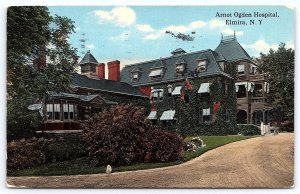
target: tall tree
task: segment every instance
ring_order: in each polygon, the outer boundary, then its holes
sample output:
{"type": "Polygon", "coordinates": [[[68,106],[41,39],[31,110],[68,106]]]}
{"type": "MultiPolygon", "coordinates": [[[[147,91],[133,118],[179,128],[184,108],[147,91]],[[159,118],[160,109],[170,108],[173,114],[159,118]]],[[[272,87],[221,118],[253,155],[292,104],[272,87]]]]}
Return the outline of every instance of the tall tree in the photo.
{"type": "Polygon", "coordinates": [[[286,48],[284,43],[281,43],[276,51],[270,49],[269,53],[265,54],[261,54],[261,55],[258,61],[263,72],[267,73],[267,80],[270,84],[270,90],[268,98],[273,105],[277,113],[275,116],[277,121],[288,121],[293,124],[294,120],[294,59],[295,61],[294,54],[294,50],[290,48],[288,49],[286,48]],[[282,116],[278,117],[278,115],[279,114],[282,116]]]}
{"type": "Polygon", "coordinates": [[[16,7],[9,7],[7,13],[7,107],[7,122],[8,134],[12,138],[22,136],[26,130],[37,126],[41,118],[37,119],[38,115],[27,110],[29,103],[41,103],[47,96],[47,91],[65,91],[69,89],[72,73],[74,73],[76,68],[78,56],[76,54],[76,49],[71,47],[67,40],[70,33],[74,32],[74,22],[68,18],[55,15],[51,16],[47,7],[37,6],[20,6],[16,7]]]}

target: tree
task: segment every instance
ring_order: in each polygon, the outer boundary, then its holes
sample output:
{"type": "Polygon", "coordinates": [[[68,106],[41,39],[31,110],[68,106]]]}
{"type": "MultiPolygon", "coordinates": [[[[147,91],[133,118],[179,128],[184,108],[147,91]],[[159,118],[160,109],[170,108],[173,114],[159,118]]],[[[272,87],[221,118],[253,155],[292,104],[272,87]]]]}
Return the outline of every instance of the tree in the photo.
{"type": "Polygon", "coordinates": [[[281,123],[281,121],[287,121],[293,123],[294,121],[294,62],[295,58],[294,57],[294,50],[290,48],[291,49],[286,48],[284,43],[281,43],[276,51],[270,49],[269,53],[265,54],[259,54],[261,55],[258,61],[262,71],[266,73],[267,77],[267,80],[270,84],[270,91],[268,96],[268,100],[272,103],[276,111],[274,111],[274,116],[278,123],[281,123]]]}
{"type": "Polygon", "coordinates": [[[164,162],[181,159],[183,152],[183,139],[178,134],[163,129],[159,126],[153,126],[147,118],[142,107],[138,107],[131,105],[120,104],[95,115],[86,122],[83,127],[83,138],[86,143],[90,162],[94,165],[98,166],[105,165],[126,165],[135,163],[152,162],[164,162]]]}
{"type": "Polygon", "coordinates": [[[41,103],[47,96],[47,91],[65,91],[69,90],[70,83],[77,64],[77,60],[76,49],[71,47],[68,41],[68,35],[74,31],[74,22],[68,18],[55,15],[54,17],[50,15],[47,7],[35,6],[19,6],[17,7],[9,7],[7,14],[7,106],[7,115],[8,119],[7,123],[8,135],[13,134],[16,138],[21,131],[37,127],[41,119],[37,114],[29,113],[27,108],[30,103],[41,103]]]}

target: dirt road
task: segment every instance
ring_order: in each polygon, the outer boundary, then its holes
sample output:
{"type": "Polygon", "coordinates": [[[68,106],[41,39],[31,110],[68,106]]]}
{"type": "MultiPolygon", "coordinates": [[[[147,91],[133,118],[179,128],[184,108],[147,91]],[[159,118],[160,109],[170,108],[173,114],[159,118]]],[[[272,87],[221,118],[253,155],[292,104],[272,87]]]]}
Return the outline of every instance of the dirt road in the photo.
{"type": "Polygon", "coordinates": [[[250,188],[280,188],[284,187],[287,188],[293,186],[294,166],[293,150],[294,144],[294,134],[281,134],[274,136],[260,137],[232,143],[210,151],[195,159],[180,165],[157,169],[107,174],[43,177],[7,177],[8,185],[32,187],[65,187],[110,188],[114,187],[123,188],[127,187],[150,188],[154,187],[159,188],[237,188],[243,187],[250,188]]]}

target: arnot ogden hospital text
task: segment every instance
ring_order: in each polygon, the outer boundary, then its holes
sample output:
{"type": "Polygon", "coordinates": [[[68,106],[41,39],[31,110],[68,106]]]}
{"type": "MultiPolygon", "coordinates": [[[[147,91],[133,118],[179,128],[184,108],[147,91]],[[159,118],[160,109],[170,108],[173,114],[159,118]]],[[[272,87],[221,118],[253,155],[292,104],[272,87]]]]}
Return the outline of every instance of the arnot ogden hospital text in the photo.
{"type": "Polygon", "coordinates": [[[265,13],[257,12],[249,13],[243,12],[239,13],[241,12],[227,13],[223,13],[217,12],[215,17],[235,17],[239,18],[250,17],[269,18],[274,17],[279,17],[278,13],[276,12],[271,12],[265,13]]]}

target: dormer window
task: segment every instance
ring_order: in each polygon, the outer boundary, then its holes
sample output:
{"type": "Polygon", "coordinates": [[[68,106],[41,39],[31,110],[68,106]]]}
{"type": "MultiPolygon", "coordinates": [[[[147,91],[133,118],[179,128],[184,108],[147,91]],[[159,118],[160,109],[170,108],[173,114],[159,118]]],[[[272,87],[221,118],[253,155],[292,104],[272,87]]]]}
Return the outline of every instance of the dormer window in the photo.
{"type": "Polygon", "coordinates": [[[138,82],[139,78],[139,73],[137,72],[133,72],[132,75],[132,82],[138,82]]]}
{"type": "Polygon", "coordinates": [[[175,70],[177,75],[183,75],[184,73],[184,64],[178,64],[177,66],[176,64],[176,69],[175,70]]]}
{"type": "Polygon", "coordinates": [[[163,69],[154,69],[154,71],[153,69],[149,75],[150,79],[153,80],[161,79],[163,75],[163,69]]]}
{"type": "Polygon", "coordinates": [[[197,68],[197,72],[205,72],[207,68],[207,60],[202,60],[200,61],[199,62],[197,68]]]}
{"type": "Polygon", "coordinates": [[[179,76],[180,76],[184,75],[186,68],[186,62],[181,56],[180,58],[175,64],[175,74],[179,76]]]}

